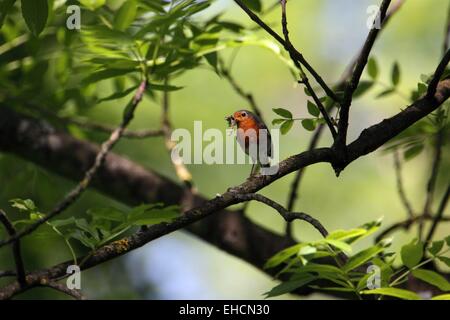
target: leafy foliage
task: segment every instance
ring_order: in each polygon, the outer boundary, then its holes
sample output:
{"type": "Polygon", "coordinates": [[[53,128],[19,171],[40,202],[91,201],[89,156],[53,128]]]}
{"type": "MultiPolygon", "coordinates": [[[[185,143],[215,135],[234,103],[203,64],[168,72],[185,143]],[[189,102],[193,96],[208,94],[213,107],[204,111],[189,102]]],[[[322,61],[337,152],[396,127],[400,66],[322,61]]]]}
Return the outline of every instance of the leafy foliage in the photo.
{"type": "MultiPolygon", "coordinates": [[[[89,219],[72,217],[64,219],[53,220],[45,224],[50,228],[43,228],[38,232],[38,236],[48,238],[57,235],[63,238],[70,250],[76,262],[74,251],[70,244],[70,241],[76,241],[88,249],[93,250],[112,241],[129,230],[133,227],[146,226],[168,222],[179,216],[179,209],[175,206],[164,207],[163,204],[158,203],[156,204],[144,204],[133,208],[128,211],[124,211],[114,208],[94,208],[87,211],[89,219]]],[[[28,218],[15,221],[14,224],[18,226],[28,225],[33,223],[44,216],[38,209],[32,200],[12,199],[11,206],[28,215],[28,218]]]]}
{"type": "MultiPolygon", "coordinates": [[[[444,247],[444,241],[435,241],[425,249],[431,254],[429,259],[424,257],[424,244],[416,239],[401,248],[401,254],[402,266],[396,267],[394,263],[397,254],[387,251],[391,243],[390,239],[385,239],[354,254],[344,260],[342,254],[351,255],[353,244],[377,231],[381,223],[380,221],[375,221],[355,229],[334,231],[325,238],[317,241],[297,244],[281,251],[267,261],[264,268],[270,269],[275,268],[279,270],[277,277],[282,275],[287,280],[266,293],[267,298],[291,292],[306,285],[324,291],[337,291],[346,292],[362,299],[369,295],[386,296],[410,300],[422,299],[419,295],[413,292],[398,287],[410,276],[434,286],[444,292],[450,291],[450,284],[444,277],[433,271],[421,268],[431,261],[438,259],[450,260],[446,255],[450,250],[450,246],[444,247]],[[374,281],[378,276],[379,282],[374,281]]],[[[447,299],[446,295],[434,297],[438,299],[447,299]]]]}

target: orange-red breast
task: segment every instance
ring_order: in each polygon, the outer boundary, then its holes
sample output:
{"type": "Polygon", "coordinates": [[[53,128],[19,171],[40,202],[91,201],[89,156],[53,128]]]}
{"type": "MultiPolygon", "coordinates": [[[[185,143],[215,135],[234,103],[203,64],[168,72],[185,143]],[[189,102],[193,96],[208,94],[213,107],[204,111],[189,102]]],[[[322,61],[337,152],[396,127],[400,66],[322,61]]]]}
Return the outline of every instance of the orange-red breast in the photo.
{"type": "Polygon", "coordinates": [[[240,110],[235,112],[232,116],[226,118],[230,125],[236,125],[238,130],[236,138],[245,153],[251,156],[254,161],[260,163],[263,167],[269,165],[269,160],[268,158],[272,156],[272,143],[270,133],[267,127],[259,117],[250,111],[246,110],[240,110]],[[249,152],[257,151],[256,155],[249,154],[249,152]],[[260,131],[265,129],[264,133],[260,131]]]}

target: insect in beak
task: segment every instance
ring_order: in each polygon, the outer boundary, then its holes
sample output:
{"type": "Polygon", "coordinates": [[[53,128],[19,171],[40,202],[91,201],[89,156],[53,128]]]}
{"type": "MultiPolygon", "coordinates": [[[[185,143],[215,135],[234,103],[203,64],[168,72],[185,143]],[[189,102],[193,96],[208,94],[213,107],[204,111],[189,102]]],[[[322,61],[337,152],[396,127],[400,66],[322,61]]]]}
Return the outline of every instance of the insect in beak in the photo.
{"type": "Polygon", "coordinates": [[[236,122],[233,116],[227,116],[229,117],[225,117],[225,119],[228,123],[229,127],[234,127],[236,124],[236,122]]]}

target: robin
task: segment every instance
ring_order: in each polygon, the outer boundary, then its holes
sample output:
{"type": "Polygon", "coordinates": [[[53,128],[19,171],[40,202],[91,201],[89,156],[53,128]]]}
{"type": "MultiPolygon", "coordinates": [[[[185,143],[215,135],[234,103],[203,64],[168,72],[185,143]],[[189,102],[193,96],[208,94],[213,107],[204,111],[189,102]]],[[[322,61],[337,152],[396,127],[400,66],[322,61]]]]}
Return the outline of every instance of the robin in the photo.
{"type": "Polygon", "coordinates": [[[236,126],[238,130],[237,131],[236,138],[244,152],[252,158],[253,162],[250,177],[254,174],[255,165],[257,164],[264,168],[269,167],[270,166],[269,157],[272,157],[272,144],[270,132],[262,120],[256,115],[250,111],[246,110],[240,110],[233,113],[233,115],[225,118],[227,120],[230,127],[236,126]]]}

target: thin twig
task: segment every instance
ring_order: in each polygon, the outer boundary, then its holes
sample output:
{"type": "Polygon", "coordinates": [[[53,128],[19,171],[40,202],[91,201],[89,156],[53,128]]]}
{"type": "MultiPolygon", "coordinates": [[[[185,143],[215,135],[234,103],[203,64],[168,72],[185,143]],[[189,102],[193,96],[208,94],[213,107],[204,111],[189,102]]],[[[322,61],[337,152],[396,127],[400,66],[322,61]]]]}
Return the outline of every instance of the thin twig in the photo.
{"type": "Polygon", "coordinates": [[[262,115],[261,110],[258,106],[252,94],[248,92],[244,92],[246,91],[240,86],[236,80],[231,74],[230,70],[226,68],[225,64],[222,59],[219,59],[220,72],[230,84],[236,93],[246,100],[249,104],[253,112],[265,123],[262,115]]]}
{"type": "Polygon", "coordinates": [[[447,14],[447,19],[444,34],[443,53],[445,54],[449,48],[450,32],[450,4],[448,5],[447,14]]]}
{"type": "Polygon", "coordinates": [[[73,289],[69,289],[66,285],[62,284],[52,281],[51,281],[47,283],[41,283],[41,286],[46,287],[48,287],[63,293],[72,297],[77,300],[86,300],[86,298],[77,290],[73,289]]]}
{"type": "MultiPolygon", "coordinates": [[[[175,169],[176,174],[181,181],[182,181],[186,188],[192,191],[196,191],[194,187],[193,182],[192,175],[183,162],[182,158],[178,158],[177,154],[173,154],[172,152],[176,146],[176,143],[171,139],[172,131],[172,127],[169,116],[170,98],[169,92],[164,91],[162,99],[162,128],[164,135],[165,141],[165,145],[171,157],[171,161],[175,169]]],[[[166,82],[167,85],[167,79],[166,82]]]]}
{"type": "MultiPolygon", "coordinates": [[[[306,168],[302,168],[296,172],[295,178],[292,182],[289,195],[287,209],[289,211],[293,211],[294,207],[295,207],[295,203],[298,197],[298,192],[301,180],[304,175],[306,168]]],[[[320,124],[317,128],[314,134],[311,139],[308,147],[308,151],[313,150],[317,145],[324,128],[324,124],[320,124]]],[[[288,222],[287,221],[285,234],[288,238],[292,238],[292,223],[288,222]]]]}
{"type": "Polygon", "coordinates": [[[325,108],[310,84],[308,78],[304,72],[302,68],[301,63],[296,59],[295,54],[296,50],[290,41],[289,36],[289,31],[287,25],[286,4],[286,0],[281,0],[282,16],[282,27],[286,45],[284,46],[289,53],[294,63],[299,70],[300,71],[301,81],[306,87],[308,91],[311,95],[314,101],[321,113],[325,121],[326,122],[333,137],[333,139],[336,138],[337,133],[331,120],[325,108]]]}
{"type": "Polygon", "coordinates": [[[433,219],[432,225],[428,234],[426,238],[426,243],[430,242],[439,223],[440,222],[445,220],[443,217],[444,212],[450,196],[450,184],[449,184],[443,197],[440,203],[439,207],[435,216],[433,219]]]}
{"type": "Polygon", "coordinates": [[[94,163],[86,172],[83,178],[78,185],[74,188],[54,207],[52,211],[39,219],[34,223],[25,229],[17,233],[4,241],[0,241],[0,247],[10,243],[22,237],[31,233],[41,225],[62,212],[75,202],[83,193],[87,188],[96,173],[101,166],[108,153],[122,136],[125,129],[134,117],[134,112],[136,108],[142,100],[142,99],[147,87],[147,78],[141,82],[141,83],[137,91],[132,99],[125,109],[121,124],[113,131],[108,140],[105,141],[101,146],[94,163]]]}
{"type": "MultiPolygon", "coordinates": [[[[315,70],[307,61],[299,51],[295,49],[291,49],[296,61],[300,62],[307,69],[329,97],[334,101],[339,102],[338,98],[335,94],[315,70]]],[[[287,44],[283,38],[276,32],[265,23],[254,13],[244,4],[242,0],[234,0],[237,5],[255,22],[262,28],[267,32],[287,50],[288,50],[287,44]]]]}
{"type": "MultiPolygon", "coordinates": [[[[383,231],[376,237],[375,242],[378,242],[391,233],[399,229],[409,230],[410,227],[414,224],[419,222],[422,217],[423,216],[415,216],[405,220],[395,223],[390,226],[383,231]]],[[[450,217],[441,217],[439,220],[441,221],[450,222],[450,217]]],[[[427,220],[431,220],[435,219],[433,216],[429,215],[425,215],[423,218],[427,220]]]]}
{"type": "MultiPolygon", "coordinates": [[[[374,26],[370,31],[353,70],[352,75],[344,92],[344,96],[342,101],[342,105],[340,110],[338,130],[339,134],[338,145],[339,148],[345,148],[347,135],[349,112],[350,106],[352,103],[352,97],[357,88],[371,51],[381,29],[374,26]]],[[[388,8],[392,0],[383,0],[378,13],[377,18],[382,24],[385,19],[388,8]]]]}
{"type": "Polygon", "coordinates": [[[7,271],[0,271],[0,278],[5,277],[15,277],[17,276],[17,272],[15,271],[9,270],[5,270],[7,271]]]}
{"type": "MultiPolygon", "coordinates": [[[[291,185],[291,189],[289,194],[288,203],[288,210],[292,211],[295,206],[296,201],[299,187],[306,168],[302,168],[301,170],[297,171],[294,179],[291,185]]],[[[351,76],[354,68],[362,51],[362,49],[356,57],[349,65],[345,70],[338,84],[335,85],[333,89],[336,91],[342,89],[342,88],[351,76]]],[[[406,0],[398,0],[395,4],[391,6],[381,26],[381,31],[384,30],[387,23],[397,11],[401,8],[405,1],[406,0]]],[[[317,145],[324,127],[324,124],[319,125],[311,139],[310,144],[308,150],[314,149],[317,145]]],[[[286,228],[286,236],[291,238],[292,234],[292,227],[290,223],[287,223],[286,228]]],[[[334,102],[329,109],[330,112],[337,105],[334,102]]]]}
{"type": "Polygon", "coordinates": [[[394,158],[394,163],[396,178],[397,188],[401,201],[405,208],[409,217],[411,218],[415,215],[414,214],[412,207],[409,200],[406,195],[404,188],[404,185],[402,177],[402,168],[399,156],[398,150],[394,150],[393,156],[394,158]]]}
{"type": "MultiPolygon", "coordinates": [[[[81,117],[77,117],[61,116],[56,113],[52,111],[47,109],[41,108],[35,104],[27,103],[30,107],[31,110],[36,111],[43,116],[49,117],[54,119],[65,124],[73,124],[83,129],[94,131],[102,132],[112,134],[116,128],[112,126],[90,121],[81,117]]],[[[133,130],[125,129],[122,134],[122,137],[126,138],[135,139],[144,139],[146,138],[163,136],[163,129],[149,129],[133,130]]]]}
{"type": "MultiPolygon", "coordinates": [[[[444,130],[442,127],[436,134],[436,139],[434,149],[434,154],[431,172],[430,176],[428,180],[427,187],[426,198],[422,214],[423,215],[429,214],[433,200],[439,169],[440,164],[442,155],[442,149],[444,142],[444,130]]],[[[422,239],[424,224],[423,218],[419,224],[418,235],[419,233],[419,239],[422,239]]]]}
{"type": "MultiPolygon", "coordinates": [[[[359,57],[363,54],[363,49],[361,49],[355,57],[348,65],[343,73],[339,82],[341,84],[343,84],[349,80],[352,75],[353,71],[354,70],[356,65],[360,58],[359,57]]],[[[381,25],[380,34],[385,28],[385,27],[395,13],[397,13],[401,8],[405,2],[407,0],[397,0],[396,4],[391,5],[386,15],[385,19],[381,21],[381,25]]]]}
{"type": "MultiPolygon", "coordinates": [[[[61,117],[57,116],[62,122],[67,123],[74,124],[84,129],[102,132],[112,134],[116,128],[114,127],[98,123],[92,122],[86,120],[81,118],[69,117],[61,117]]],[[[135,139],[142,139],[146,138],[163,136],[163,129],[153,129],[131,130],[127,129],[123,131],[122,137],[126,138],[135,139]]]]}
{"type": "Polygon", "coordinates": [[[313,226],[317,230],[318,230],[323,237],[327,237],[328,232],[322,224],[316,219],[309,215],[305,213],[299,212],[291,212],[285,209],[283,206],[268,198],[259,194],[249,193],[251,194],[236,194],[235,198],[241,201],[247,201],[254,200],[265,204],[273,208],[278,211],[285,221],[290,222],[297,220],[302,220],[307,222],[313,226]]]}
{"type": "MultiPolygon", "coordinates": [[[[12,248],[16,269],[17,280],[22,287],[26,287],[26,276],[20,245],[20,241],[18,240],[13,244],[12,248]]],[[[16,236],[16,229],[3,210],[0,210],[0,221],[4,226],[6,230],[10,237],[16,236]]]]}

